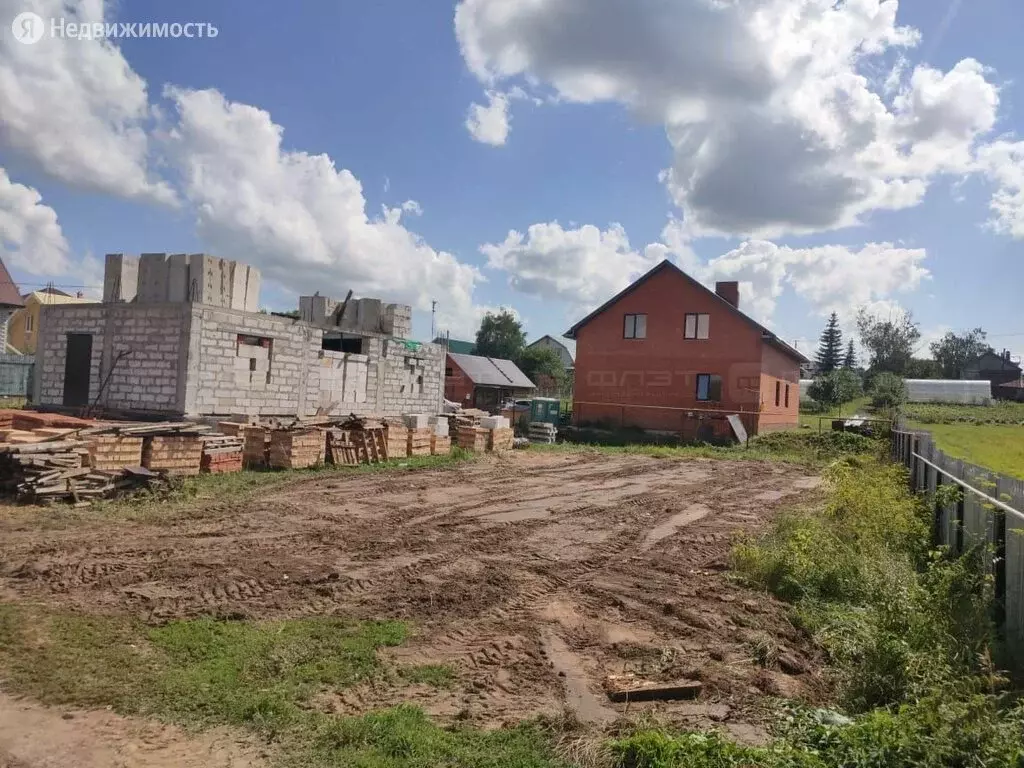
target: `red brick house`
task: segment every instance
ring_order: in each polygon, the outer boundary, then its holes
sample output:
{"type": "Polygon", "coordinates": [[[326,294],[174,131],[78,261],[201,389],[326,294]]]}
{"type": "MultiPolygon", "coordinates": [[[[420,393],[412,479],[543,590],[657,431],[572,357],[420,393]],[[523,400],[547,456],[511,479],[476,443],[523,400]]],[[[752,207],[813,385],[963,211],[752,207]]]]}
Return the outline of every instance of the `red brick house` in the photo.
{"type": "Polygon", "coordinates": [[[537,387],[512,361],[495,358],[448,352],[445,376],[445,398],[468,408],[476,408],[496,412],[506,399],[531,396],[537,387]]]}
{"type": "Polygon", "coordinates": [[[749,434],[798,426],[799,366],[808,359],[740,310],[738,282],[719,282],[713,292],[666,260],[572,327],[564,336],[577,341],[573,413],[574,423],[632,427],[681,433],[687,439],[725,437],[731,432],[725,417],[739,413],[749,434]]]}

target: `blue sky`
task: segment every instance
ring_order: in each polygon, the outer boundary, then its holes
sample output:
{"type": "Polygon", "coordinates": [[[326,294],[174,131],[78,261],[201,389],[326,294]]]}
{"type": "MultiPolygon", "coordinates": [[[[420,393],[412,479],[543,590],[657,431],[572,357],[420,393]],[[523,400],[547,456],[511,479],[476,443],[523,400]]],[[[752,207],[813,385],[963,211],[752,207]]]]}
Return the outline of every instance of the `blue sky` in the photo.
{"type": "Polygon", "coordinates": [[[210,22],[220,30],[215,39],[48,40],[27,47],[13,40],[7,19],[27,10],[58,16],[49,0],[0,0],[0,163],[8,182],[7,216],[0,196],[0,255],[22,285],[84,285],[95,296],[104,252],[206,251],[255,263],[264,270],[263,304],[275,309],[291,308],[299,292],[356,293],[414,303],[417,336],[430,334],[429,301],[437,299],[441,325],[465,336],[486,308],[514,307],[532,336],[559,335],[576,319],[665,256],[707,281],[732,277],[745,281],[744,306],[807,351],[833,308],[850,324],[857,306],[912,310],[927,339],[947,329],[986,328],[994,346],[1024,351],[1024,324],[1017,311],[1024,282],[1024,144],[1023,51],[1024,13],[1013,0],[902,0],[889,28],[876,20],[896,3],[861,0],[830,10],[822,0],[739,0],[742,6],[798,9],[830,23],[760,38],[764,51],[749,42],[746,21],[707,16],[700,0],[680,0],[678,15],[661,3],[563,0],[501,20],[497,0],[465,0],[457,26],[455,3],[371,2],[267,3],[152,2],[82,3],[79,18],[147,22],[210,22]],[[888,114],[866,119],[816,84],[861,75],[857,98],[876,97],[888,114]],[[500,129],[482,138],[466,125],[470,104],[488,105],[488,92],[509,106],[489,113],[500,129]],[[772,155],[818,131],[821,144],[801,146],[794,163],[816,158],[799,176],[772,155]],[[765,77],[766,62],[783,60],[814,35],[809,72],[789,62],[765,77]],[[879,180],[923,187],[910,197],[864,191],[879,180]],[[700,48],[694,34],[723,36],[707,59],[677,53],[700,48]],[[843,143],[858,130],[874,132],[870,158],[843,143]],[[838,177],[843,198],[811,215],[838,177]],[[314,158],[321,154],[352,174],[339,180],[314,158]],[[740,124],[778,127],[721,139],[740,124]],[[73,145],[77,158],[54,159],[52,148],[73,145]],[[999,189],[1008,203],[995,212],[990,205],[999,189]],[[827,191],[807,189],[807,173],[827,191]],[[377,227],[384,205],[396,212],[377,227]],[[110,171],[109,157],[131,158],[110,171]],[[689,143],[668,138],[684,130],[689,143]]]}

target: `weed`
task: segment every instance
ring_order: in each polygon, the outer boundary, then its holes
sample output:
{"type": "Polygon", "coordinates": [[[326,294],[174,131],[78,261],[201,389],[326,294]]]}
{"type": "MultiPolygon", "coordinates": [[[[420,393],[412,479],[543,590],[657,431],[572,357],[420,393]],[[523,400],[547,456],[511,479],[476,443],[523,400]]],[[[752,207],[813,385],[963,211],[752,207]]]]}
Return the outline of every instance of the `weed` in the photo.
{"type": "Polygon", "coordinates": [[[454,683],[456,676],[455,670],[449,665],[437,664],[402,667],[398,673],[402,679],[412,684],[425,684],[440,688],[448,688],[454,683]]]}

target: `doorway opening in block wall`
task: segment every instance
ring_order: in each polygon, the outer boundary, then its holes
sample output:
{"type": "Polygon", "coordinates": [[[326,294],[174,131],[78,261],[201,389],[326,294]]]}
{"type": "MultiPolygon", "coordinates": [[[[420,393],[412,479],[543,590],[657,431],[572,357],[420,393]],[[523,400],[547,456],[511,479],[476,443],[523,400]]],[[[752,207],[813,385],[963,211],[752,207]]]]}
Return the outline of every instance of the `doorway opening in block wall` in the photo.
{"type": "Polygon", "coordinates": [[[249,384],[262,385],[269,384],[271,380],[273,352],[273,342],[272,338],[238,334],[236,354],[239,359],[248,360],[249,384]]]}
{"type": "Polygon", "coordinates": [[[67,333],[66,338],[66,351],[63,394],[63,406],[82,407],[89,405],[89,393],[93,335],[86,333],[67,333]]]}

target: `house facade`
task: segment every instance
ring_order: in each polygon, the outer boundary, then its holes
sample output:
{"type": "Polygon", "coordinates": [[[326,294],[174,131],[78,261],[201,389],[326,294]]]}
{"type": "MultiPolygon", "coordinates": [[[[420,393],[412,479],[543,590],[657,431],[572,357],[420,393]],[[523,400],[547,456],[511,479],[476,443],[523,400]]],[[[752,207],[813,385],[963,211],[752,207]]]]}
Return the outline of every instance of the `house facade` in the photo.
{"type": "Polygon", "coordinates": [[[566,371],[571,371],[574,366],[574,362],[573,357],[568,348],[563,344],[549,335],[545,335],[528,345],[527,348],[536,348],[549,349],[555,352],[559,357],[566,371]]]}
{"type": "Polygon", "coordinates": [[[573,418],[576,424],[630,427],[678,433],[689,439],[725,438],[730,432],[727,416],[738,414],[750,435],[799,425],[799,368],[808,359],[739,310],[739,283],[723,281],[713,292],[666,260],[571,328],[565,336],[576,341],[573,418]]]}
{"type": "Polygon", "coordinates": [[[445,374],[445,399],[458,403],[465,408],[477,408],[490,411],[497,411],[506,399],[531,396],[537,387],[512,361],[480,356],[459,354],[448,352],[445,374]]]}
{"type": "Polygon", "coordinates": [[[990,381],[992,397],[1004,399],[1017,399],[1020,386],[1023,380],[1021,364],[1012,359],[1009,351],[1005,350],[1000,354],[993,350],[989,351],[968,363],[965,367],[962,375],[962,379],[990,381]]]}
{"type": "Polygon", "coordinates": [[[47,306],[74,304],[96,304],[97,300],[68,295],[55,289],[47,289],[31,292],[24,297],[24,306],[14,312],[8,323],[8,344],[23,354],[30,355],[35,354],[39,327],[40,311],[42,307],[47,306]]]}

